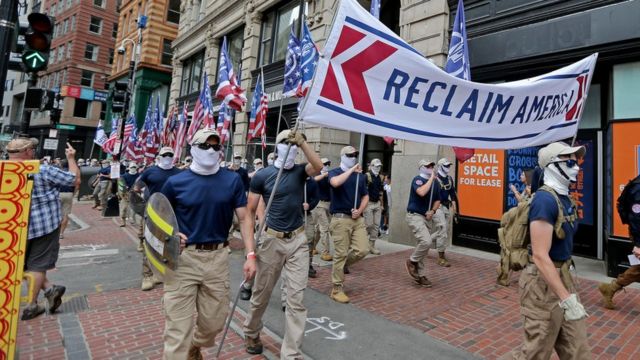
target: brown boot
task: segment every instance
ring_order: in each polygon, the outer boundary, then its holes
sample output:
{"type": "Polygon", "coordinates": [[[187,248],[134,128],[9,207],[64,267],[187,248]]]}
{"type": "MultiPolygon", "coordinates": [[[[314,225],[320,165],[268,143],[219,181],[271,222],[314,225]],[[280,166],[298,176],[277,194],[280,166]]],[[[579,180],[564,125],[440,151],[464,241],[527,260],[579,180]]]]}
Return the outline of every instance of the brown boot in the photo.
{"type": "Polygon", "coordinates": [[[440,266],[445,267],[449,267],[451,266],[447,259],[446,260],[445,253],[443,252],[439,252],[439,257],[437,261],[437,264],[440,266]]]}
{"type": "Polygon", "coordinates": [[[414,262],[409,259],[407,259],[405,263],[405,267],[408,273],[413,279],[417,281],[419,280],[418,267],[418,263],[414,262]]]}
{"type": "Polygon", "coordinates": [[[349,298],[344,292],[341,286],[334,286],[330,295],[330,298],[337,302],[342,303],[349,303],[350,299],[349,298]]]}
{"type": "Polygon", "coordinates": [[[247,353],[252,354],[262,354],[263,352],[263,345],[261,341],[259,335],[256,339],[246,336],[245,339],[245,348],[247,353]]]}
{"type": "Polygon", "coordinates": [[[603,297],[603,306],[608,309],[615,309],[615,305],[613,301],[613,298],[616,292],[620,291],[623,287],[618,284],[616,280],[614,280],[609,283],[601,283],[598,288],[603,297]]]}
{"type": "Polygon", "coordinates": [[[428,288],[432,287],[432,284],[425,276],[421,276],[417,281],[416,279],[417,284],[423,287],[428,288]]]}
{"type": "Polygon", "coordinates": [[[201,353],[200,348],[200,347],[195,346],[192,344],[188,353],[188,360],[202,360],[204,359],[201,353]]]}

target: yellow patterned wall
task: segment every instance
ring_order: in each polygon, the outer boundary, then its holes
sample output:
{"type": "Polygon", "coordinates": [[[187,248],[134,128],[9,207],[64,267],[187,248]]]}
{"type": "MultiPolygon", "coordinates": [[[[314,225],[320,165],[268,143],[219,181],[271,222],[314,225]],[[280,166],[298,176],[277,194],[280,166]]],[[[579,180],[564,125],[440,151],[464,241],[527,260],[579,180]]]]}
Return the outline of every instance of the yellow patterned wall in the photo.
{"type": "Polygon", "coordinates": [[[37,173],[39,169],[39,161],[14,162],[10,161],[0,161],[0,360],[13,360],[15,354],[19,313],[20,298],[28,228],[29,213],[33,181],[27,179],[27,175],[37,173]]]}

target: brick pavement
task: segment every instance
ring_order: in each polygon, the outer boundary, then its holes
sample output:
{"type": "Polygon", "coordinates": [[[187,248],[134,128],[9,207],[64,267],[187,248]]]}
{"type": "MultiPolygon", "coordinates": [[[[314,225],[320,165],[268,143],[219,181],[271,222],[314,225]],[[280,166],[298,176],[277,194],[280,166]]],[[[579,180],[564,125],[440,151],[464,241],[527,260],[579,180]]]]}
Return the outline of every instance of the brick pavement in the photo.
{"type": "MultiPolygon", "coordinates": [[[[430,257],[427,265],[430,279],[434,284],[433,288],[427,289],[415,286],[406,274],[403,263],[411,251],[401,252],[368,258],[352,267],[352,273],[346,277],[345,287],[353,305],[390,320],[416,328],[433,337],[488,359],[508,358],[510,351],[520,345],[522,336],[521,320],[518,307],[517,274],[512,276],[512,284],[508,289],[494,285],[496,262],[453,253],[448,254],[453,267],[446,269],[435,265],[435,255],[430,257]]],[[[163,320],[160,301],[161,288],[145,293],[133,288],[87,295],[90,309],[76,313],[88,348],[94,359],[155,359],[161,357],[163,320]]],[[[640,358],[640,343],[634,341],[640,328],[636,320],[640,314],[640,290],[630,289],[616,297],[619,308],[613,312],[602,308],[596,282],[580,279],[580,294],[587,310],[592,315],[587,319],[590,344],[596,359],[625,359],[640,358]]],[[[64,339],[58,316],[53,315],[19,323],[18,347],[21,359],[65,359],[64,339]]],[[[109,219],[100,219],[88,203],[74,205],[74,214],[89,225],[90,229],[67,233],[63,245],[80,245],[85,243],[124,246],[135,246],[135,242],[109,219]]],[[[259,359],[263,356],[251,357],[244,352],[242,339],[234,330],[230,330],[223,351],[223,359],[259,359]]],[[[317,266],[319,278],[310,280],[309,287],[328,295],[330,288],[330,267],[317,266]]],[[[280,345],[274,338],[263,336],[267,350],[277,357],[280,345]]],[[[244,321],[240,312],[236,312],[234,322],[239,325],[244,321]]],[[[205,351],[206,358],[212,358],[216,349],[212,348],[205,351]]],[[[231,246],[238,250],[242,245],[235,241],[231,246]]],[[[127,231],[133,235],[136,229],[128,226],[127,231]]]]}
{"type": "MultiPolygon", "coordinates": [[[[370,257],[350,268],[352,274],[346,275],[345,290],[351,299],[351,304],[391,320],[417,328],[431,336],[488,359],[509,358],[510,352],[521,344],[523,335],[519,307],[517,274],[512,275],[511,286],[507,288],[495,285],[496,262],[453,253],[447,255],[453,267],[443,268],[435,264],[437,254],[430,254],[427,266],[429,278],[435,286],[429,289],[415,286],[404,268],[404,261],[409,257],[411,250],[375,257],[370,257]]],[[[618,309],[613,311],[602,308],[596,282],[580,279],[580,294],[587,311],[591,316],[587,319],[589,342],[596,359],[625,359],[640,358],[640,344],[636,341],[640,326],[636,320],[640,314],[640,290],[628,289],[616,297],[618,309]]],[[[310,280],[310,287],[327,294],[331,291],[330,268],[318,268],[318,278],[310,280]]]]}

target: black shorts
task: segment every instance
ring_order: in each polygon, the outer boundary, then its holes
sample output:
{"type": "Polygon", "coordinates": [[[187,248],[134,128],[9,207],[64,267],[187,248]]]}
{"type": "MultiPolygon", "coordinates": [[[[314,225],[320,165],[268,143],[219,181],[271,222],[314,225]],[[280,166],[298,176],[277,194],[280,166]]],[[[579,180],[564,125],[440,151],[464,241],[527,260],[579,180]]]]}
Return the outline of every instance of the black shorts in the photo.
{"type": "Polygon", "coordinates": [[[60,246],[59,237],[60,228],[59,227],[52,232],[39,237],[27,240],[25,266],[26,271],[44,272],[55,268],[60,246]]]}

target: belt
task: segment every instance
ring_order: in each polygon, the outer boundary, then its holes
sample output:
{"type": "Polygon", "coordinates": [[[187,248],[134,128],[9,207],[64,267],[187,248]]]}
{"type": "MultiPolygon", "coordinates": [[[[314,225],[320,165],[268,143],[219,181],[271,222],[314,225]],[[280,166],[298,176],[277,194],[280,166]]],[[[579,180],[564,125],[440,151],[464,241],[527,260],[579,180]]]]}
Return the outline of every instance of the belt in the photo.
{"type": "Polygon", "coordinates": [[[270,228],[266,228],[266,232],[271,235],[281,239],[289,239],[294,237],[300,233],[304,230],[304,226],[299,227],[299,228],[289,232],[281,232],[270,228]]]}
{"type": "Polygon", "coordinates": [[[323,203],[330,203],[330,200],[321,200],[318,202],[323,203]]]}
{"type": "Polygon", "coordinates": [[[415,212],[408,211],[408,213],[414,215],[425,216],[425,214],[422,214],[415,212]]]}
{"type": "Polygon", "coordinates": [[[352,219],[352,215],[351,214],[339,213],[335,213],[331,215],[333,216],[331,217],[338,218],[347,218],[352,219]]]}
{"type": "MultiPolygon", "coordinates": [[[[555,268],[559,269],[563,267],[566,264],[571,265],[573,264],[573,260],[571,258],[565,261],[560,261],[552,260],[553,263],[555,268]]],[[[531,264],[535,264],[533,260],[533,259],[532,255],[528,255],[530,265],[531,264]]]]}
{"type": "Polygon", "coordinates": [[[227,247],[230,243],[227,241],[222,242],[224,243],[202,243],[190,244],[185,247],[190,247],[194,248],[198,250],[209,251],[214,251],[223,248],[227,247]]]}

